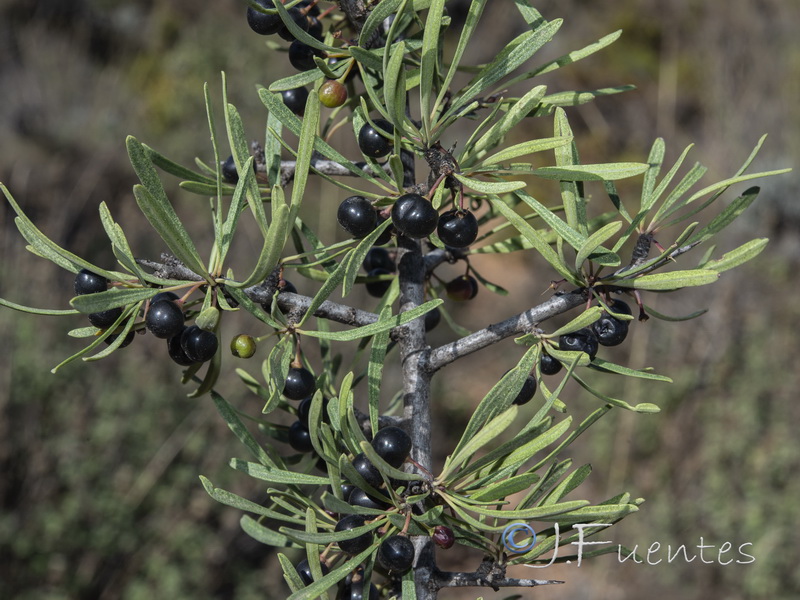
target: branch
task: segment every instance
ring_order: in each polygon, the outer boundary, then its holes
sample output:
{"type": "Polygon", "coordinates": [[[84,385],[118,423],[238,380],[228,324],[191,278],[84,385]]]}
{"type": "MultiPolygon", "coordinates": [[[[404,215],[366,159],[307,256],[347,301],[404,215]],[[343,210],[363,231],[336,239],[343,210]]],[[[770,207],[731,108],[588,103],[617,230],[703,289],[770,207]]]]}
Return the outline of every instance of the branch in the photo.
{"type": "Polygon", "coordinates": [[[491,345],[511,336],[532,331],[539,323],[552,317],[572,309],[587,301],[588,293],[584,288],[567,293],[557,294],[542,304],[478,331],[453,342],[439,347],[431,351],[428,367],[432,373],[466,355],[491,345]]]}

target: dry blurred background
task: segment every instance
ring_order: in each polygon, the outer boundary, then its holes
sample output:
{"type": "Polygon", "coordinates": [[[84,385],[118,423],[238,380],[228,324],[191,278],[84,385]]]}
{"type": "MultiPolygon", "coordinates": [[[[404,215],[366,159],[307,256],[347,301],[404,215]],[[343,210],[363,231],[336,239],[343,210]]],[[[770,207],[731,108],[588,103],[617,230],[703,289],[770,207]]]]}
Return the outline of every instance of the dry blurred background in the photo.
{"type": "MultiPolygon", "coordinates": [[[[566,585],[521,592],[524,598],[570,599],[665,598],[786,599],[800,597],[797,525],[800,521],[799,371],[800,289],[794,270],[800,262],[800,177],[796,173],[763,181],[759,202],[721,241],[720,252],[751,236],[769,236],[773,241],[756,261],[723,277],[718,286],[649,300],[664,314],[684,314],[706,306],[710,312],[694,322],[635,324],[628,342],[610,356],[634,367],[652,365],[675,380],[674,385],[596,380],[609,393],[632,401],[649,400],[663,407],[660,415],[646,416],[613,411],[569,453],[579,465],[590,461],[596,469],[581,492],[597,502],[623,490],[648,499],[641,511],[603,537],[645,551],[654,541],[662,544],[658,566],[618,564],[616,557],[519,574],[564,579],[566,585]],[[705,560],[667,562],[663,547],[700,543],[715,545],[705,560]],[[724,565],[744,542],[755,563],[724,565]],[[720,558],[716,551],[727,541],[734,549],[720,558]]],[[[260,487],[227,469],[227,459],[244,454],[206,399],[188,400],[160,346],[147,338],[97,364],[74,364],[53,376],[47,371],[81,346],[64,333],[82,323],[0,311],[0,338],[7,349],[0,367],[0,599],[285,598],[273,552],[239,531],[239,512],[213,503],[200,486],[197,474],[207,475],[218,485],[257,500],[260,487]]],[[[246,26],[242,2],[217,3],[89,0],[1,0],[0,9],[0,177],[43,231],[68,249],[107,267],[113,264],[96,215],[98,202],[105,201],[141,256],[155,256],[161,251],[135,207],[124,139],[130,133],[181,163],[210,157],[201,85],[208,80],[218,99],[220,69],[227,71],[230,95],[255,139],[263,136],[263,111],[252,86],[291,73],[284,57],[272,55],[246,26]]],[[[643,160],[655,136],[666,137],[669,162],[691,141],[697,145],[690,157],[709,166],[706,182],[732,175],[764,132],[770,135],[755,167],[761,170],[798,165],[800,154],[800,4],[793,0],[619,0],[613,3],[546,0],[537,5],[547,18],[565,17],[565,25],[544,53],[554,57],[621,28],[624,36],[609,49],[547,78],[551,91],[633,83],[638,90],[570,111],[584,161],[643,160]]],[[[0,207],[0,297],[37,306],[63,307],[71,296],[72,277],[26,252],[7,205],[0,207]]],[[[467,326],[478,327],[536,303],[552,276],[538,262],[516,255],[499,269],[490,257],[475,262],[481,272],[513,292],[500,302],[486,291],[456,315],[467,326]]],[[[464,423],[480,396],[516,360],[512,343],[503,352],[478,353],[438,376],[435,411],[439,423],[464,423]]],[[[469,50],[477,61],[486,60],[520,23],[509,2],[490,2],[486,30],[469,50]]],[[[175,203],[203,240],[205,202],[178,191],[175,203]]],[[[238,407],[257,413],[261,405],[234,384],[223,388],[238,407]]],[[[576,420],[597,406],[592,398],[569,389],[576,420]]],[[[441,598],[505,598],[513,592],[442,592],[441,598]]],[[[448,566],[475,567],[474,556],[452,553],[441,558],[448,566]]],[[[540,121],[518,135],[546,135],[551,122],[540,121]]],[[[437,451],[443,454],[454,440],[437,435],[437,451]]],[[[456,20],[467,2],[448,3],[456,20]]],[[[318,187],[319,202],[335,206],[318,187]]],[[[438,342],[452,337],[440,327],[438,342]]]]}

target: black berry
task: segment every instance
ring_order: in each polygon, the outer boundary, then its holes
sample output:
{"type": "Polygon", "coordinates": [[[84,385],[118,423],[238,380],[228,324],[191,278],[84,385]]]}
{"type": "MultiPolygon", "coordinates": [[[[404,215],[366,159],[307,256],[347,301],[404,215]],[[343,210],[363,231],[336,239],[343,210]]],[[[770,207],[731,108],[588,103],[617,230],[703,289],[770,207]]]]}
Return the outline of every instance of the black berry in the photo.
{"type": "MultiPolygon", "coordinates": [[[[311,584],[314,580],[307,559],[303,559],[300,563],[297,564],[295,568],[303,583],[307,586],[311,584]]],[[[327,575],[330,571],[325,563],[320,563],[322,575],[327,575]]]]}
{"type": "MultiPolygon", "coordinates": [[[[357,554],[364,551],[372,544],[373,538],[372,532],[367,532],[356,537],[338,542],[339,548],[344,552],[351,555],[357,554]]],[[[364,517],[359,515],[347,515],[338,522],[335,527],[336,532],[348,531],[365,525],[366,521],[364,517]]]]}
{"type": "Polygon", "coordinates": [[[409,570],[413,563],[415,555],[414,547],[411,541],[406,537],[398,535],[394,535],[387,538],[380,544],[377,554],[377,560],[379,564],[389,571],[399,574],[403,574],[409,570]]]}
{"type": "Polygon", "coordinates": [[[167,341],[168,353],[171,359],[178,364],[182,366],[190,366],[195,362],[187,356],[181,345],[182,334],[189,328],[185,326],[182,331],[177,335],[171,338],[167,341]]]}
{"type": "Polygon", "coordinates": [[[88,318],[91,324],[99,329],[106,329],[112,326],[122,314],[122,309],[118,307],[103,311],[89,314],[88,318]]]}
{"type": "MultiPolygon", "coordinates": [[[[309,28],[310,24],[308,19],[304,13],[296,6],[287,10],[290,18],[301,30],[307,32],[309,28]]],[[[294,34],[285,26],[278,30],[278,35],[285,40],[291,42],[295,39],[294,34]]]]}
{"type": "Polygon", "coordinates": [[[558,360],[548,354],[542,354],[540,361],[540,368],[542,373],[546,375],[554,375],[561,371],[562,367],[562,363],[558,360]]]}
{"type": "Polygon", "coordinates": [[[456,301],[465,301],[473,299],[477,295],[479,287],[476,279],[470,275],[463,275],[452,280],[445,285],[445,290],[449,299],[456,301]]]}
{"type": "Polygon", "coordinates": [[[343,228],[355,238],[363,238],[373,231],[377,225],[377,214],[371,203],[365,198],[361,196],[352,196],[345,199],[340,205],[337,212],[337,219],[339,224],[343,228]]]}
{"type": "Polygon", "coordinates": [[[441,310],[437,307],[432,310],[426,313],[424,317],[424,323],[425,331],[430,331],[434,329],[439,323],[441,319],[441,310]]]}
{"type": "Polygon", "coordinates": [[[592,324],[592,330],[597,338],[599,344],[606,346],[615,346],[621,344],[626,338],[628,333],[629,325],[628,321],[624,321],[607,314],[603,314],[599,319],[592,324]]]}
{"type": "Polygon", "coordinates": [[[468,210],[457,210],[453,209],[444,213],[439,217],[437,228],[437,234],[440,239],[445,245],[456,248],[465,248],[474,242],[478,234],[478,222],[474,215],[468,210]]]}
{"type": "Polygon", "coordinates": [[[221,172],[223,179],[228,182],[233,184],[237,183],[239,178],[238,173],[234,159],[231,154],[224,162],[221,167],[221,172]]]}
{"type": "Polygon", "coordinates": [[[582,351],[589,355],[591,360],[595,357],[599,347],[597,338],[590,329],[584,328],[572,333],[560,336],[559,341],[559,349],[569,351],[582,351]]]}
{"type": "Polygon", "coordinates": [[[215,355],[218,348],[218,340],[215,333],[201,329],[196,324],[186,328],[181,335],[180,342],[183,351],[188,359],[195,363],[200,363],[208,361],[215,355]]]}
{"type": "Polygon", "coordinates": [[[107,290],[108,285],[108,281],[105,277],[96,274],[86,269],[81,269],[76,275],[74,283],[74,290],[77,296],[86,294],[99,293],[107,290]]]}
{"type": "Polygon", "coordinates": [[[353,581],[345,585],[342,590],[341,600],[379,600],[380,594],[375,586],[376,585],[370,585],[370,591],[367,598],[364,594],[364,589],[365,583],[362,578],[357,581],[353,581]]]}
{"type": "Polygon", "coordinates": [[[382,511],[388,509],[389,505],[383,502],[377,500],[368,495],[365,491],[355,487],[351,492],[347,498],[348,503],[353,506],[373,509],[382,511]]]}
{"type": "Polygon", "coordinates": [[[517,405],[522,405],[530,401],[535,394],[537,387],[536,379],[532,376],[530,374],[526,379],[520,391],[512,402],[517,405]]]}
{"type": "Polygon", "coordinates": [[[371,443],[377,454],[390,465],[396,468],[400,467],[409,455],[412,447],[412,442],[410,436],[401,428],[394,426],[389,426],[381,429],[376,433],[371,443]]]}
{"type": "Polygon", "coordinates": [[[281,280],[281,283],[279,284],[280,292],[297,293],[297,289],[290,281],[286,280],[281,280]]]}
{"type": "Polygon", "coordinates": [[[295,450],[303,453],[312,452],[314,449],[311,439],[310,433],[306,425],[300,421],[295,421],[290,427],[288,433],[288,441],[291,447],[295,450]]]}
{"type": "Polygon", "coordinates": [[[291,44],[289,48],[289,62],[299,71],[307,71],[315,69],[316,65],[314,61],[314,57],[316,53],[315,49],[295,39],[291,44]]]}
{"type": "MultiPolygon", "coordinates": [[[[386,156],[390,153],[393,143],[389,138],[385,137],[374,127],[366,122],[361,128],[358,135],[358,144],[360,149],[364,155],[373,158],[381,158],[386,156]]],[[[383,119],[375,119],[373,124],[390,135],[394,135],[394,128],[392,124],[383,119]]]]}
{"type": "MultiPolygon", "coordinates": [[[[248,24],[253,31],[262,35],[271,35],[276,33],[283,27],[283,23],[280,17],[277,13],[271,14],[267,14],[259,11],[249,6],[247,12],[247,20],[248,24]]],[[[274,9],[274,4],[272,0],[256,0],[257,4],[266,9],[274,9]]]]}
{"type": "MultiPolygon", "coordinates": [[[[313,398],[311,397],[307,397],[301,401],[297,408],[297,415],[299,420],[307,426],[310,414],[310,411],[313,398]]],[[[322,419],[327,422],[329,419],[326,406],[328,402],[328,398],[323,398],[322,413],[322,419]]]]}
{"type": "Polygon", "coordinates": [[[382,484],[383,480],[379,470],[371,463],[364,453],[359,453],[353,460],[352,464],[355,469],[369,485],[375,488],[379,488],[382,484]]]}
{"type": "Polygon", "coordinates": [[[403,234],[412,238],[424,238],[436,230],[439,216],[437,212],[429,201],[419,194],[410,193],[402,196],[393,205],[391,213],[394,227],[403,234]]]}
{"type": "Polygon", "coordinates": [[[364,269],[368,272],[374,269],[379,268],[386,270],[388,272],[393,272],[397,269],[395,263],[388,251],[384,248],[380,247],[372,247],[367,253],[363,262],[364,269]]]}
{"type": "MultiPolygon", "coordinates": [[[[380,280],[368,282],[365,285],[367,292],[372,296],[378,298],[382,298],[390,287],[392,282],[389,280],[380,280]]],[[[381,268],[376,268],[367,273],[368,277],[377,277],[383,275],[390,275],[389,271],[381,268]]]]}
{"type": "Polygon", "coordinates": [[[300,87],[282,91],[281,94],[284,105],[292,112],[297,115],[302,116],[305,109],[307,99],[309,95],[308,89],[304,87],[300,87]]]}
{"type": "Polygon", "coordinates": [[[175,293],[171,291],[166,291],[164,292],[160,292],[154,296],[151,300],[151,305],[155,304],[155,303],[163,300],[172,301],[178,300],[179,296],[175,293]]]}
{"type": "MultiPolygon", "coordinates": [[[[129,332],[118,348],[124,348],[128,346],[133,340],[135,336],[134,331],[129,331],[129,332]]],[[[106,344],[110,345],[122,334],[112,334],[105,338],[106,344]]]]}
{"type": "Polygon", "coordinates": [[[168,339],[176,335],[181,332],[184,326],[184,316],[182,311],[178,304],[173,301],[167,300],[160,300],[151,304],[145,320],[146,327],[155,336],[162,339],[168,339]]]}
{"type": "Polygon", "coordinates": [[[348,97],[347,90],[343,84],[335,80],[328,80],[321,85],[318,91],[318,96],[321,104],[329,108],[336,108],[344,104],[348,97]]]}
{"type": "Polygon", "coordinates": [[[301,400],[313,394],[316,388],[315,378],[311,372],[303,367],[291,367],[288,371],[284,386],[283,395],[292,400],[301,400]]]}

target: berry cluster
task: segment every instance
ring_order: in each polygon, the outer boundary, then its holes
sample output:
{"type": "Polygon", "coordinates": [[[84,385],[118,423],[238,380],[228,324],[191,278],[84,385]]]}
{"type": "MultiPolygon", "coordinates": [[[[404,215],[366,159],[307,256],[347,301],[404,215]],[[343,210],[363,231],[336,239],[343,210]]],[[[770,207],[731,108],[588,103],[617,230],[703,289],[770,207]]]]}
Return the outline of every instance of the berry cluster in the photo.
{"type": "MultiPolygon", "coordinates": [[[[216,353],[218,346],[218,340],[216,335],[195,325],[186,326],[182,303],[174,292],[167,291],[156,294],[150,301],[144,319],[144,328],[156,337],[167,340],[168,354],[173,361],[182,366],[188,366],[209,361],[216,353]]],[[[99,293],[108,290],[108,282],[106,278],[83,268],[77,273],[74,283],[74,290],[77,295],[99,293]]],[[[117,307],[105,311],[89,314],[88,318],[91,324],[99,329],[110,329],[123,314],[122,307],[117,307]]],[[[127,346],[134,338],[134,332],[130,331],[121,347],[127,346]]],[[[113,342],[117,334],[113,334],[105,339],[109,343],[113,342]]]]}
{"type": "MultiPolygon", "coordinates": [[[[396,481],[390,480],[388,485],[380,471],[363,452],[353,457],[351,464],[360,479],[340,483],[341,495],[350,506],[371,509],[384,512],[393,508],[390,498],[394,497],[394,489],[400,490],[400,498],[419,488],[419,482],[396,481]],[[371,490],[361,489],[362,479],[371,490]],[[374,496],[374,490],[379,492],[379,496],[374,496]]],[[[352,556],[367,550],[376,541],[376,535],[382,538],[377,551],[376,560],[379,567],[389,577],[400,576],[411,568],[415,555],[413,544],[403,532],[393,534],[370,531],[338,542],[338,549],[343,555],[352,556]]],[[[411,438],[402,428],[389,426],[379,430],[372,439],[371,446],[379,457],[394,468],[400,468],[409,456],[412,446],[411,438]]],[[[290,427],[289,442],[295,450],[303,452],[311,451],[310,436],[306,442],[304,437],[295,438],[295,432],[303,426],[307,429],[311,398],[304,398],[297,410],[299,420],[290,427]]],[[[370,516],[345,512],[335,515],[338,519],[333,531],[344,532],[363,527],[372,521],[370,516]]],[[[362,597],[364,583],[362,570],[358,567],[343,583],[340,597],[354,600],[362,597]]],[[[306,585],[312,583],[308,561],[304,560],[296,565],[297,573],[306,585]]],[[[323,574],[329,572],[330,557],[322,557],[321,563],[323,574]]],[[[296,391],[313,392],[305,382],[296,391]]],[[[370,598],[378,598],[376,587],[371,585],[370,598]]],[[[442,543],[442,534],[440,530],[438,543],[442,543]]],[[[295,380],[300,381],[305,376],[298,376],[295,380]]],[[[444,526],[441,531],[450,531],[444,526]]],[[[329,494],[334,491],[329,487],[329,494]]]]}

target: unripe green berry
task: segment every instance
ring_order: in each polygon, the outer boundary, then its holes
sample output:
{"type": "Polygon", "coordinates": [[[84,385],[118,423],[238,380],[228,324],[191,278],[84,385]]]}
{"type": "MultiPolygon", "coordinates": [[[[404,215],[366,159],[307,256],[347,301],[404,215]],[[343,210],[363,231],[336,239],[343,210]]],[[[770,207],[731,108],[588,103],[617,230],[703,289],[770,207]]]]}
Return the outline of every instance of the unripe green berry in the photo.
{"type": "Polygon", "coordinates": [[[252,336],[245,334],[240,334],[231,340],[230,348],[232,353],[235,357],[247,359],[252,357],[255,353],[257,348],[257,342],[252,336]]]}

